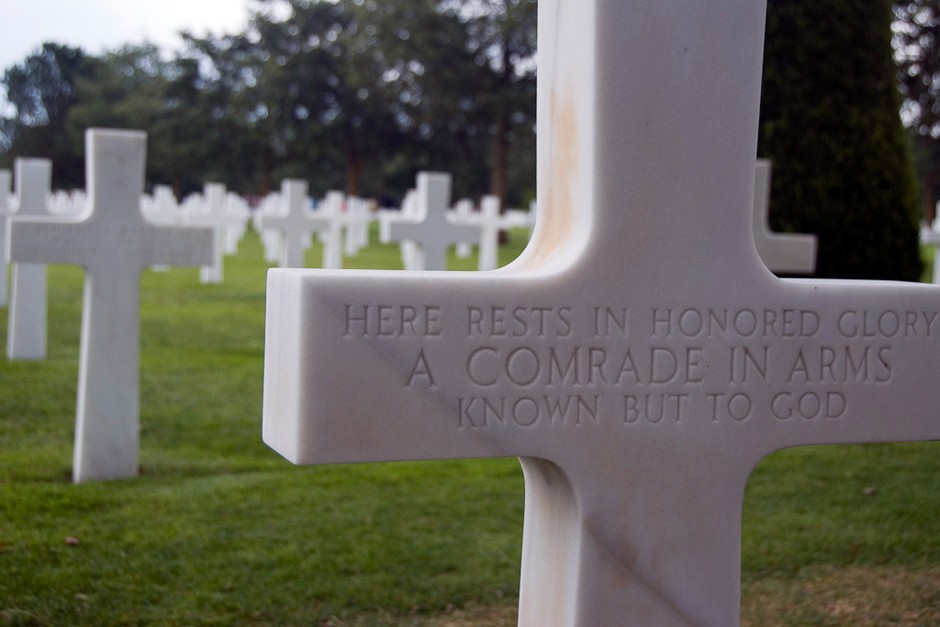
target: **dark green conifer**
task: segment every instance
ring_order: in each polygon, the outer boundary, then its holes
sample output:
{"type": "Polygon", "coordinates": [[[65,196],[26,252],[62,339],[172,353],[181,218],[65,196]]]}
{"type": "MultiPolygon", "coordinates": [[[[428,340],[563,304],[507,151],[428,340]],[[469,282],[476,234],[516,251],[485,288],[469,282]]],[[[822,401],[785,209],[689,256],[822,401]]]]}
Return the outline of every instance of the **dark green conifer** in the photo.
{"type": "Polygon", "coordinates": [[[918,240],[918,191],[908,139],[900,122],[896,70],[892,60],[891,37],[891,3],[887,0],[769,0],[759,154],[774,161],[770,222],[776,230],[818,234],[819,240],[817,276],[824,277],[918,280],[922,269],[918,240]]]}

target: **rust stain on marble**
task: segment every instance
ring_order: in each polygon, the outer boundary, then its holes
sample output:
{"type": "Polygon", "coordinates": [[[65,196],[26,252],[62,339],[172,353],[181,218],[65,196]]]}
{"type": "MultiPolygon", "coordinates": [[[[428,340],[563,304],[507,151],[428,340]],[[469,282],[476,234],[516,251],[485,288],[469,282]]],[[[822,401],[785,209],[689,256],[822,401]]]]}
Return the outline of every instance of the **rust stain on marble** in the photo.
{"type": "Polygon", "coordinates": [[[545,222],[535,249],[529,261],[532,266],[539,266],[546,262],[564,246],[573,230],[575,217],[574,195],[574,184],[579,170],[578,149],[579,132],[574,98],[571,92],[560,97],[553,90],[550,96],[549,113],[550,117],[549,134],[550,150],[547,192],[541,202],[542,218],[545,222]]]}

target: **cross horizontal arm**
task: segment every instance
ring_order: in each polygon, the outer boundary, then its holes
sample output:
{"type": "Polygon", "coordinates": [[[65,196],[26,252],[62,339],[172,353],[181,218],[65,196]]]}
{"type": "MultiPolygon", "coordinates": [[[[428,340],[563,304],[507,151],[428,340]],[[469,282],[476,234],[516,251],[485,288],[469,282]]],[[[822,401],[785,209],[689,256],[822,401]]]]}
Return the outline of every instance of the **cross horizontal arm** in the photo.
{"type": "Polygon", "coordinates": [[[931,409],[940,405],[940,389],[919,384],[918,373],[940,368],[940,297],[929,286],[883,283],[780,281],[772,278],[750,298],[719,282],[692,294],[650,297],[640,281],[618,294],[583,286],[578,279],[513,273],[270,272],[265,383],[265,440],[291,460],[302,463],[538,454],[561,463],[572,437],[591,439],[595,431],[624,450],[655,440],[713,442],[716,450],[747,440],[755,461],[777,449],[799,444],[940,439],[940,424],[931,409]],[[380,444],[395,441],[393,450],[380,444]]]}
{"type": "MultiPolygon", "coordinates": [[[[268,444],[296,463],[443,458],[455,456],[514,456],[513,448],[467,429],[462,435],[459,418],[460,396],[471,394],[472,380],[454,387],[467,365],[463,351],[453,351],[453,344],[483,346],[487,341],[482,312],[470,314],[475,302],[488,303],[524,289],[516,279],[481,281],[478,273],[317,272],[315,276],[301,271],[275,270],[269,271],[266,334],[264,439],[268,444]],[[382,442],[396,442],[394,448],[383,449],[382,442]],[[464,319],[472,314],[474,323],[464,319]]],[[[543,313],[543,328],[564,324],[560,319],[548,320],[549,312],[543,313]]]]}
{"type": "Polygon", "coordinates": [[[82,265],[88,268],[100,263],[104,266],[113,265],[113,259],[121,259],[135,266],[138,271],[151,264],[167,263],[182,266],[202,265],[211,262],[212,246],[212,229],[207,227],[176,227],[141,224],[139,229],[130,229],[97,221],[70,220],[59,217],[37,217],[17,221],[13,224],[11,239],[11,259],[22,262],[65,263],[82,265]]]}
{"type": "Polygon", "coordinates": [[[937,371],[940,366],[940,290],[930,285],[872,281],[808,280],[780,281],[781,295],[792,309],[811,312],[820,327],[803,340],[795,351],[779,347],[781,391],[802,389],[788,397],[769,398],[770,409],[779,422],[803,422],[802,429],[795,429],[774,448],[801,445],[858,442],[940,440],[940,387],[924,384],[924,373],[937,371]],[[813,423],[801,414],[813,414],[816,398],[832,405],[828,411],[833,417],[813,423]],[[803,396],[807,397],[802,410],[798,404],[803,396]]]}

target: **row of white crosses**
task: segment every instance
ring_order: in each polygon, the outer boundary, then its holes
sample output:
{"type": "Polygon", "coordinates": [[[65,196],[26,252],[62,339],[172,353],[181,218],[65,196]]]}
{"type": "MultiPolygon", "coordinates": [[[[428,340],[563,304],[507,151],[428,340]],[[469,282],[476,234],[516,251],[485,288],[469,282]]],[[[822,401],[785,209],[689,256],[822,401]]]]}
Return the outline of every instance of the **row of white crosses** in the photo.
{"type": "Polygon", "coordinates": [[[228,192],[222,183],[207,183],[202,193],[187,196],[179,205],[171,188],[164,186],[156,186],[153,195],[143,197],[141,209],[145,217],[156,225],[203,226],[213,229],[212,262],[200,268],[200,281],[205,284],[220,284],[224,279],[224,256],[237,253],[238,245],[247,230],[247,224],[250,219],[250,210],[246,201],[236,194],[228,192]]]}
{"type": "MultiPolygon", "coordinates": [[[[448,211],[450,176],[442,173],[421,173],[418,177],[418,189],[408,194],[397,217],[393,212],[383,217],[383,241],[402,240],[401,249],[405,270],[446,270],[446,253],[449,246],[456,243],[457,257],[469,257],[473,241],[479,241],[479,255],[478,268],[481,272],[498,268],[498,240],[500,231],[513,228],[533,228],[536,214],[535,205],[527,212],[513,210],[502,213],[499,197],[488,195],[482,198],[479,211],[475,211],[471,200],[463,199],[455,204],[453,211],[448,211]],[[430,251],[430,263],[425,260],[425,251],[430,251]]],[[[817,238],[812,235],[772,233],[767,222],[770,193],[770,162],[758,159],[756,170],[753,231],[755,245],[764,263],[775,273],[809,275],[815,270],[817,238]]]]}
{"type": "MultiPolygon", "coordinates": [[[[43,264],[21,263],[14,266],[14,302],[8,318],[8,356],[12,359],[42,359],[46,352],[46,301],[45,268],[43,264]]],[[[238,198],[227,194],[221,185],[208,184],[204,195],[211,208],[182,211],[169,188],[156,187],[153,197],[145,197],[141,207],[143,214],[152,222],[169,226],[203,221],[213,229],[217,251],[221,225],[238,234],[239,222],[217,209],[228,202],[230,207],[238,198]]],[[[283,226],[289,235],[285,249],[287,268],[302,263],[296,257],[302,232],[311,227],[331,226],[334,222],[324,217],[339,215],[343,200],[341,194],[333,193],[328,196],[320,215],[302,216],[309,203],[304,182],[286,181],[281,192],[288,208],[283,226]]],[[[18,220],[44,215],[50,207],[47,202],[51,173],[51,163],[45,160],[18,160],[17,172],[19,207],[18,220]]],[[[499,206],[496,197],[484,197],[482,217],[474,219],[474,214],[464,208],[464,220],[482,225],[481,252],[481,269],[495,269],[496,233],[498,229],[525,224],[521,218],[510,216],[501,222],[497,216],[499,206]]],[[[446,206],[444,190],[449,181],[446,175],[427,175],[419,178],[419,190],[428,197],[427,206],[437,197],[439,207],[446,206]]],[[[75,216],[85,210],[88,201],[84,194],[71,193],[58,201],[61,207],[73,206],[53,212],[58,215],[75,216]]],[[[0,171],[0,213],[9,214],[12,210],[9,172],[0,171]]],[[[338,228],[327,231],[333,239],[326,259],[333,259],[333,267],[339,267],[338,228]]],[[[192,197],[187,201],[191,207],[199,207],[203,197],[192,197]]],[[[406,202],[417,206],[417,194],[412,192],[406,202]]],[[[406,209],[402,214],[413,219],[413,212],[406,209]]],[[[229,236],[227,242],[230,247],[238,240],[229,236]]],[[[0,294],[5,300],[7,291],[4,284],[0,294]]],[[[5,219],[0,222],[0,227],[7,228],[5,219]]],[[[267,216],[268,220],[280,224],[275,218],[267,216]]],[[[5,236],[0,239],[0,245],[6,242],[5,236]]],[[[758,190],[763,189],[758,177],[758,190]]],[[[5,270],[0,278],[7,279],[5,270]]],[[[248,211],[243,205],[242,215],[248,211]]]]}
{"type": "Polygon", "coordinates": [[[308,184],[303,180],[288,179],[283,181],[280,192],[267,196],[255,217],[255,226],[262,236],[268,261],[278,263],[280,267],[304,267],[304,253],[310,246],[312,235],[316,235],[323,244],[322,268],[337,269],[342,267],[343,256],[356,256],[369,242],[369,227],[373,219],[368,200],[345,196],[340,192],[330,190],[314,209],[312,200],[308,194],[308,184]]]}
{"type": "Polygon", "coordinates": [[[203,283],[212,284],[222,283],[223,277],[224,255],[236,253],[238,243],[245,233],[250,214],[247,206],[238,195],[228,193],[224,185],[217,183],[206,184],[203,194],[185,199],[183,205],[191,210],[184,212],[185,223],[194,226],[204,226],[212,229],[214,242],[212,250],[214,254],[212,263],[200,269],[200,279],[203,283]]]}
{"type": "Polygon", "coordinates": [[[940,367],[940,289],[923,284],[781,279],[771,274],[756,252],[752,224],[766,1],[754,0],[539,0],[538,171],[539,222],[526,252],[510,265],[491,273],[273,270],[268,274],[263,440],[298,464],[518,456],[526,484],[519,613],[519,625],[736,625],[740,606],[741,517],[745,487],[753,466],[775,450],[802,445],[940,439],[940,388],[930,382],[940,367]]]}
{"type": "Polygon", "coordinates": [[[771,162],[761,159],[757,162],[755,183],[754,210],[752,228],[756,249],[762,260],[770,270],[781,274],[810,275],[815,271],[818,242],[815,235],[804,234],[778,233],[771,231],[768,223],[771,188],[771,162]]]}
{"type": "Polygon", "coordinates": [[[500,216],[500,200],[493,196],[484,196],[480,212],[474,212],[470,200],[459,200],[451,212],[450,207],[452,178],[448,173],[422,172],[417,175],[417,188],[406,195],[400,212],[387,212],[380,216],[380,239],[384,242],[399,241],[405,270],[447,270],[447,250],[455,244],[458,256],[468,256],[470,245],[479,243],[480,249],[479,270],[491,270],[497,267],[498,231],[520,225],[518,217],[512,214],[500,216]]]}
{"type": "MultiPolygon", "coordinates": [[[[86,270],[82,323],[73,474],[74,482],[131,477],[138,473],[139,427],[139,284],[141,272],[151,264],[206,265],[210,260],[213,234],[210,228],[157,225],[145,221],[139,208],[143,187],[146,135],[140,132],[91,129],[86,134],[86,176],[88,184],[88,200],[85,212],[71,216],[30,215],[29,206],[45,206],[50,166],[43,170],[45,192],[31,201],[29,176],[18,173],[20,208],[10,227],[9,257],[14,263],[14,284],[20,279],[20,268],[34,264],[61,263],[82,265],[86,270]]],[[[14,300],[19,296],[14,286],[14,300]]]]}
{"type": "MultiPolygon", "coordinates": [[[[417,188],[406,193],[400,211],[379,211],[380,241],[384,243],[399,241],[405,270],[445,270],[447,249],[455,244],[458,257],[468,257],[475,242],[479,244],[479,271],[498,268],[498,240],[500,231],[513,228],[534,228],[535,204],[527,211],[511,210],[501,214],[501,201],[495,196],[484,196],[477,212],[471,200],[461,199],[449,210],[451,178],[447,173],[419,172],[417,188]]],[[[272,253],[269,260],[279,262],[280,267],[304,267],[299,251],[308,249],[310,233],[315,232],[325,241],[323,268],[336,269],[342,267],[337,244],[340,229],[346,229],[344,255],[353,256],[368,242],[369,214],[365,203],[356,197],[344,200],[338,192],[328,194],[324,208],[311,212],[305,193],[301,201],[300,181],[285,181],[280,195],[272,195],[259,215],[259,228],[267,233],[270,248],[281,242],[294,254],[289,260],[272,253]],[[337,208],[346,203],[345,212],[337,208]]],[[[754,211],[754,240],[760,256],[772,271],[787,274],[812,274],[815,264],[817,242],[815,236],[773,233],[767,223],[770,188],[770,164],[764,160],[757,160],[754,211]]]]}
{"type": "MultiPolygon", "coordinates": [[[[73,193],[55,200],[64,209],[49,213],[52,163],[47,160],[17,160],[17,212],[12,220],[11,249],[0,256],[14,259],[12,300],[9,317],[8,354],[11,359],[42,359],[46,353],[46,296],[45,263],[79,263],[88,269],[84,302],[74,470],[75,482],[135,476],[137,468],[138,430],[139,273],[147,264],[205,265],[212,249],[221,250],[221,229],[239,226],[230,208],[235,199],[220,185],[207,184],[204,196],[190,198],[179,206],[169,188],[157,187],[152,197],[145,196],[135,204],[131,190],[142,186],[145,137],[142,133],[94,130],[87,133],[89,195],[73,193]],[[203,223],[206,227],[192,231],[185,224],[203,223]],[[207,209],[198,209],[201,203],[209,204],[207,209]]],[[[285,264],[297,264],[295,240],[307,227],[324,222],[323,217],[341,215],[342,194],[329,194],[320,215],[305,223],[308,201],[305,182],[285,181],[281,195],[287,204],[286,225],[285,264]]],[[[0,172],[0,207],[5,217],[12,212],[9,172],[0,172]]],[[[359,220],[367,225],[368,206],[361,202],[347,215],[346,224],[359,220]]],[[[335,262],[338,268],[341,253],[337,229],[333,229],[335,262]]],[[[263,216],[262,223],[278,221],[273,216],[263,216]]],[[[364,244],[363,234],[346,236],[360,238],[359,246],[364,244]]],[[[0,220],[5,229],[9,220],[0,220]]]]}
{"type": "MultiPolygon", "coordinates": [[[[0,170],[0,227],[3,231],[0,274],[0,306],[7,306],[7,296],[10,291],[6,356],[12,360],[30,360],[45,359],[47,350],[47,296],[45,263],[21,263],[12,265],[12,288],[7,290],[6,251],[6,232],[9,222],[32,217],[49,215],[76,219],[89,208],[86,194],[80,190],[50,193],[52,163],[45,159],[18,159],[16,163],[16,203],[10,199],[10,172],[0,170]]],[[[207,197],[217,202],[219,187],[229,213],[243,216],[238,220],[203,209],[200,196],[192,203],[194,218],[180,210],[170,188],[158,187],[153,197],[141,196],[141,211],[149,222],[167,226],[194,223],[209,226],[214,229],[213,264],[201,267],[201,277],[204,283],[221,282],[222,236],[226,236],[225,245],[231,251],[243,234],[248,214],[248,204],[232,193],[225,197],[224,187],[208,184],[207,197]]],[[[169,268],[164,264],[154,264],[159,269],[169,268]]]]}

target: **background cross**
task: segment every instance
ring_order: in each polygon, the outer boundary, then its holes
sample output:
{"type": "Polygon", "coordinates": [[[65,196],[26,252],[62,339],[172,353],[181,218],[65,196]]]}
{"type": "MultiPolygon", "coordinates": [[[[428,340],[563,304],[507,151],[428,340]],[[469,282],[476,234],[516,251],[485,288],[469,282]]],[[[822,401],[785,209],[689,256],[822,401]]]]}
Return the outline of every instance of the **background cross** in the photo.
{"type": "Polygon", "coordinates": [[[770,204],[772,163],[768,160],[758,159],[756,167],[755,196],[754,202],[753,231],[755,245],[762,260],[774,273],[805,275],[810,275],[815,271],[817,251],[817,236],[808,234],[778,233],[771,231],[768,220],[770,204]]]}
{"type": "Polygon", "coordinates": [[[150,264],[199,265],[211,262],[212,231],[207,228],[191,228],[153,225],[144,220],[139,208],[144,178],[146,136],[143,132],[90,129],[86,134],[86,176],[88,183],[88,211],[72,219],[57,217],[25,219],[14,222],[11,234],[11,256],[14,261],[81,264],[86,270],[82,324],[73,480],[77,482],[137,476],[138,469],[139,395],[139,285],[141,272],[150,264]]]}
{"type": "Polygon", "coordinates": [[[412,241],[420,250],[416,256],[417,270],[447,270],[447,251],[451,245],[461,241],[476,242],[479,238],[479,228],[467,225],[460,225],[449,222],[447,218],[451,194],[451,178],[448,173],[422,172],[417,175],[416,200],[419,220],[415,222],[397,221],[391,224],[390,238],[394,241],[412,241]]]}

